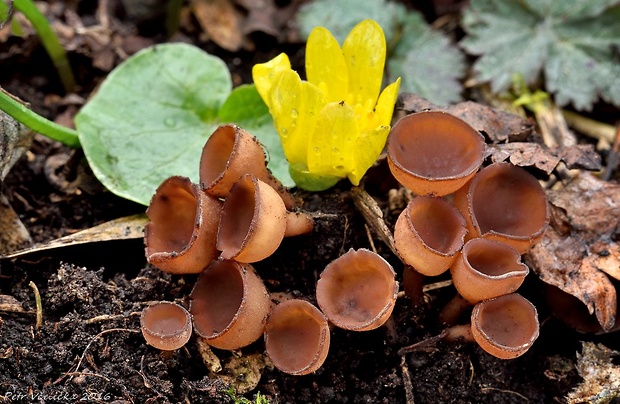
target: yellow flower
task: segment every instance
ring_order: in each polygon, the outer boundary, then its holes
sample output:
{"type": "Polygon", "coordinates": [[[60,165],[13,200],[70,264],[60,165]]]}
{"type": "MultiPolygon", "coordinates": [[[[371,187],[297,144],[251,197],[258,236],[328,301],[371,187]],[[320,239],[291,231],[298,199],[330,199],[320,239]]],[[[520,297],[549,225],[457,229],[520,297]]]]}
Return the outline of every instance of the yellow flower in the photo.
{"type": "Polygon", "coordinates": [[[388,86],[380,93],[386,54],[386,43],[382,28],[373,20],[364,20],[353,28],[341,47],[331,33],[323,27],[317,27],[311,32],[306,45],[306,71],[307,81],[302,81],[297,73],[292,70],[288,56],[283,53],[266,63],[254,65],[252,73],[257,90],[269,108],[282,142],[285,155],[289,163],[291,176],[301,188],[316,191],[329,188],[342,178],[348,177],[353,185],[358,185],[362,177],[375,161],[383,149],[389,132],[391,119],[400,83],[400,78],[388,86]]]}

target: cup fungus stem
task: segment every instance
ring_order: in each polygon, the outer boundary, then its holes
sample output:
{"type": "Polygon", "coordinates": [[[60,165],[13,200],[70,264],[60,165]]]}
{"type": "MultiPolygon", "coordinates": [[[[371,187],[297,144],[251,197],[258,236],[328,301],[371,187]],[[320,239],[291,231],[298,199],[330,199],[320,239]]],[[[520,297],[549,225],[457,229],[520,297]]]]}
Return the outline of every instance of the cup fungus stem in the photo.
{"type": "Polygon", "coordinates": [[[472,305],[472,304],[457,293],[442,309],[439,315],[439,321],[444,324],[449,325],[455,324],[459,318],[466,309],[472,305]]]}

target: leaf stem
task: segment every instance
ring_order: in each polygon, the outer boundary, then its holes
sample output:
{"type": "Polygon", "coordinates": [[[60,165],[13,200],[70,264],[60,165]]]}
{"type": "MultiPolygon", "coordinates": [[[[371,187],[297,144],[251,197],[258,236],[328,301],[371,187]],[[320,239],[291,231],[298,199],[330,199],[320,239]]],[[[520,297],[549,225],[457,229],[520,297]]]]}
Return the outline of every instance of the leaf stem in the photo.
{"type": "Polygon", "coordinates": [[[75,86],[75,79],[65,51],[61,45],[58,38],[45,17],[38,9],[31,0],[14,0],[13,4],[16,10],[22,12],[32,24],[43,45],[57,70],[66,92],[68,93],[73,91],[75,86]]]}
{"type": "Polygon", "coordinates": [[[0,87],[0,109],[30,129],[43,135],[53,140],[58,141],[69,147],[76,148],[80,147],[80,142],[78,134],[75,130],[57,124],[39,115],[27,108],[24,104],[0,87]]]}

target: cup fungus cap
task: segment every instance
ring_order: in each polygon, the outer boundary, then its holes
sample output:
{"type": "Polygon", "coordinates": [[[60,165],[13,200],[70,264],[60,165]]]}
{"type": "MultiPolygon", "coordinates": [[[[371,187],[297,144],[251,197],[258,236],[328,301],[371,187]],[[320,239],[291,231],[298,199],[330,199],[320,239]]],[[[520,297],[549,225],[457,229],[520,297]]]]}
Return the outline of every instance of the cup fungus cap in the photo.
{"type": "Polygon", "coordinates": [[[465,220],[456,208],[446,201],[440,198],[424,196],[418,196],[411,200],[408,205],[399,216],[395,225],[394,234],[394,240],[397,251],[405,263],[412,266],[416,271],[428,276],[438,275],[446,271],[456,259],[457,253],[463,246],[465,236],[467,232],[465,220]]]}
{"type": "Polygon", "coordinates": [[[176,274],[195,273],[200,273],[211,260],[217,255],[216,242],[219,219],[222,204],[218,199],[203,193],[186,177],[174,176],[165,180],[157,189],[146,212],[150,220],[145,227],[145,249],[147,261],[163,271],[176,274]]]}
{"type": "Polygon", "coordinates": [[[223,205],[217,239],[217,249],[221,251],[221,257],[227,259],[233,259],[239,262],[254,262],[259,261],[273,254],[280,244],[285,234],[286,226],[286,209],[280,196],[269,186],[252,175],[247,174],[241,177],[232,188],[223,205]]]}
{"type": "Polygon", "coordinates": [[[191,300],[189,310],[193,317],[195,331],[210,345],[217,348],[231,350],[246,346],[258,339],[263,332],[266,319],[269,313],[271,301],[263,282],[258,276],[251,265],[239,263],[235,261],[218,259],[213,261],[198,278],[190,296],[191,300]]]}
{"type": "Polygon", "coordinates": [[[375,329],[384,324],[392,313],[398,292],[399,286],[396,280],[394,271],[389,263],[379,255],[366,249],[351,250],[339,257],[326,266],[317,283],[316,290],[317,303],[330,322],[341,328],[356,331],[365,331],[375,329]]]}
{"type": "Polygon", "coordinates": [[[309,302],[297,299],[291,299],[278,304],[270,314],[264,332],[265,345],[267,353],[276,367],[283,372],[294,375],[305,375],[316,371],[321,367],[327,356],[330,343],[330,332],[327,319],[323,313],[309,302]]]}
{"type": "Polygon", "coordinates": [[[483,136],[464,121],[448,113],[437,111],[428,111],[411,114],[402,118],[394,125],[388,138],[387,147],[388,164],[395,178],[404,186],[419,195],[443,196],[452,193],[464,185],[476,172],[483,162],[485,145],[483,136]]]}
{"type": "Polygon", "coordinates": [[[530,174],[524,169],[508,163],[501,162],[492,164],[484,168],[473,178],[469,184],[456,192],[454,196],[454,204],[467,220],[470,237],[482,237],[496,240],[510,245],[522,254],[528,251],[542,237],[549,222],[550,213],[545,192],[535,177],[530,174]]]}
{"type": "Polygon", "coordinates": [[[236,181],[245,174],[252,174],[275,189],[281,196],[288,209],[293,209],[296,204],[293,197],[288,191],[271,173],[266,166],[264,151],[259,141],[246,131],[234,124],[220,125],[208,139],[201,154],[199,170],[200,183],[203,190],[209,194],[221,198],[225,198],[236,181]]]}
{"type": "Polygon", "coordinates": [[[468,240],[464,246],[461,253],[452,266],[451,271],[453,283],[460,295],[471,303],[475,303],[514,292],[520,287],[529,272],[529,268],[521,262],[521,256],[518,251],[508,245],[492,240],[480,238],[468,240]]]}
{"type": "Polygon", "coordinates": [[[143,309],[140,319],[142,333],[147,343],[148,344],[160,350],[175,350],[184,346],[188,341],[192,333],[192,325],[191,316],[187,310],[181,306],[175,303],[162,301],[154,303],[143,309]]]}
{"type": "Polygon", "coordinates": [[[471,317],[471,329],[474,340],[488,353],[501,359],[511,359],[521,356],[533,345],[539,334],[539,325],[537,311],[533,304],[517,293],[513,293],[488,300],[481,301],[474,306],[471,317]]]}

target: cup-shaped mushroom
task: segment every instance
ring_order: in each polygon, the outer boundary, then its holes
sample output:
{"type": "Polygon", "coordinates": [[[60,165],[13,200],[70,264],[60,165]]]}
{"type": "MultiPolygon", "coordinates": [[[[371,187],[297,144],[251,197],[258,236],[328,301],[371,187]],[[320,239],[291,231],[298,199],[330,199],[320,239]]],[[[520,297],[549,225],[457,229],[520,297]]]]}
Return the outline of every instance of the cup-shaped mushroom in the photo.
{"type": "Polygon", "coordinates": [[[539,334],[539,325],[537,311],[533,304],[517,293],[514,293],[479,302],[474,307],[471,317],[471,329],[474,340],[488,353],[501,359],[512,359],[522,355],[533,345],[539,334]]]}
{"type": "Polygon", "coordinates": [[[217,348],[231,350],[246,346],[257,340],[263,332],[266,319],[269,313],[271,302],[264,284],[250,264],[243,264],[230,260],[219,259],[213,261],[198,278],[190,296],[190,311],[194,320],[194,330],[210,345],[217,348]]]}
{"type": "Polygon", "coordinates": [[[247,263],[259,261],[271,255],[277,249],[285,235],[298,234],[311,231],[314,223],[311,218],[303,213],[287,211],[281,197],[273,188],[250,174],[246,174],[239,179],[232,188],[223,205],[217,239],[217,249],[221,251],[221,257],[247,263]]]}
{"type": "Polygon", "coordinates": [[[543,235],[549,221],[550,213],[545,192],[535,177],[522,168],[504,162],[492,164],[484,168],[473,178],[469,184],[456,192],[454,196],[454,204],[468,221],[469,237],[482,237],[496,240],[510,245],[522,254],[528,251],[543,235]]]}
{"type": "Polygon", "coordinates": [[[456,253],[462,248],[467,231],[465,220],[456,208],[446,201],[440,198],[424,196],[419,196],[411,200],[406,208],[399,216],[395,225],[394,234],[394,242],[398,253],[405,263],[412,266],[416,271],[428,276],[438,275],[446,271],[456,259],[456,253]]]}
{"type": "Polygon", "coordinates": [[[146,212],[150,220],[145,227],[145,251],[148,262],[166,272],[178,274],[193,273],[200,273],[217,254],[216,243],[219,219],[222,203],[217,198],[207,195],[199,190],[197,185],[192,183],[188,177],[173,176],[165,180],[157,189],[146,212]]]}
{"type": "Polygon", "coordinates": [[[143,309],[140,319],[142,333],[147,343],[148,344],[158,349],[167,351],[179,349],[187,343],[192,333],[192,323],[190,314],[186,309],[175,303],[162,301],[154,303],[143,309]]]}
{"type": "Polygon", "coordinates": [[[338,327],[355,331],[365,331],[375,329],[384,324],[392,313],[398,292],[399,286],[395,278],[395,274],[390,264],[379,255],[366,249],[351,250],[329,263],[321,274],[316,287],[317,303],[330,322],[338,327]]]}
{"type": "Polygon", "coordinates": [[[272,174],[266,167],[264,151],[258,139],[234,124],[229,124],[218,127],[206,142],[201,155],[199,173],[201,187],[207,193],[214,196],[223,198],[227,196],[234,183],[244,174],[252,174],[275,189],[281,196],[288,209],[293,209],[296,205],[295,200],[285,187],[272,174]]]}
{"type": "Polygon", "coordinates": [[[276,305],[269,317],[265,329],[264,335],[266,352],[276,367],[283,372],[294,375],[305,375],[316,371],[321,367],[327,356],[330,343],[330,332],[327,319],[322,312],[309,302],[297,299],[291,299],[276,305]]]}
{"type": "Polygon", "coordinates": [[[394,125],[388,138],[387,147],[388,164],[393,175],[402,185],[419,195],[443,196],[452,193],[464,185],[476,172],[483,162],[485,145],[483,136],[463,120],[444,112],[436,111],[428,111],[411,114],[402,118],[394,125]]]}
{"type": "Polygon", "coordinates": [[[520,253],[508,245],[492,240],[481,238],[476,238],[468,241],[464,246],[461,253],[450,268],[454,286],[463,298],[472,303],[493,298],[515,292],[520,287],[529,271],[528,267],[522,263],[520,253]]]}

